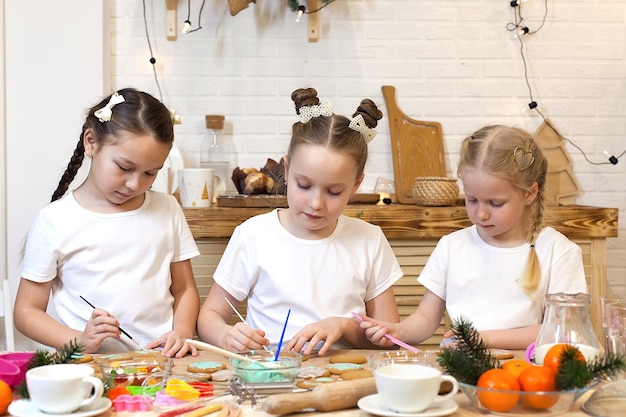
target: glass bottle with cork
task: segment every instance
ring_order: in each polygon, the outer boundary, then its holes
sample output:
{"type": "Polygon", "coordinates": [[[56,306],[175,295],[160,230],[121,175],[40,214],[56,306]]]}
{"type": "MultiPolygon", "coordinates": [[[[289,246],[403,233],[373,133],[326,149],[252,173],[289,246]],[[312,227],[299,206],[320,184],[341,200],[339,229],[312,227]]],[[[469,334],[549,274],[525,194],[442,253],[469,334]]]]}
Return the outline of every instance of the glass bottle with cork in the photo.
{"type": "Polygon", "coordinates": [[[206,136],[202,143],[200,157],[200,167],[205,168],[213,168],[215,171],[215,175],[219,177],[217,184],[216,195],[237,193],[231,177],[232,171],[237,164],[236,157],[236,151],[228,135],[225,134],[224,127],[225,116],[221,115],[205,115],[205,121],[208,131],[206,136]]]}

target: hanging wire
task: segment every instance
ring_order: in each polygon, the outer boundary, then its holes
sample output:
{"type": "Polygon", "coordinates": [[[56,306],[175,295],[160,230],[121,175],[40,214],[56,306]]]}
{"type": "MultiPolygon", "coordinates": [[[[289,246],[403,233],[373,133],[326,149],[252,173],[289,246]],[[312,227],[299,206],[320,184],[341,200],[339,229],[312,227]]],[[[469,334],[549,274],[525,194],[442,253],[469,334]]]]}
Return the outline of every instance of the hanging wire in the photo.
{"type": "MultiPolygon", "coordinates": [[[[190,30],[186,33],[191,33],[199,30],[202,29],[201,22],[201,17],[203,9],[205,5],[206,0],[203,0],[200,7],[198,15],[198,24],[197,28],[190,30]]],[[[188,0],[188,14],[187,21],[190,21],[190,1],[192,0],[188,0]]]]}
{"type": "Polygon", "coordinates": [[[163,102],[163,98],[161,89],[157,74],[156,68],[155,63],[156,65],[156,59],[154,58],[151,44],[149,35],[147,19],[146,8],[146,4],[145,0],[142,0],[143,8],[143,14],[145,33],[150,54],[150,58],[149,62],[151,63],[153,69],[154,77],[157,87],[159,93],[160,101],[163,102]]]}
{"type": "Polygon", "coordinates": [[[536,30],[530,31],[527,27],[521,25],[524,19],[521,13],[521,5],[514,6],[514,22],[506,24],[507,31],[518,31],[517,38],[520,44],[520,54],[523,65],[525,83],[527,87],[530,100],[529,108],[537,113],[548,126],[550,126],[560,139],[566,141],[579,151],[588,163],[594,165],[615,165],[621,157],[626,154],[626,150],[617,156],[612,155],[608,161],[600,162],[595,162],[590,160],[584,150],[570,139],[562,135],[539,109],[537,104],[533,97],[532,87],[531,87],[528,74],[528,66],[524,51],[524,41],[522,38],[526,35],[535,34],[544,26],[548,12],[548,7],[547,0],[544,0],[544,15],[540,25],[536,30]]]}
{"type": "MultiPolygon", "coordinates": [[[[322,0],[323,4],[317,9],[309,11],[303,11],[303,14],[310,14],[318,12],[327,6],[331,3],[335,1],[336,0],[322,0]]],[[[298,0],[288,0],[288,5],[293,12],[295,12],[299,10],[300,6],[300,4],[298,0]]]]}

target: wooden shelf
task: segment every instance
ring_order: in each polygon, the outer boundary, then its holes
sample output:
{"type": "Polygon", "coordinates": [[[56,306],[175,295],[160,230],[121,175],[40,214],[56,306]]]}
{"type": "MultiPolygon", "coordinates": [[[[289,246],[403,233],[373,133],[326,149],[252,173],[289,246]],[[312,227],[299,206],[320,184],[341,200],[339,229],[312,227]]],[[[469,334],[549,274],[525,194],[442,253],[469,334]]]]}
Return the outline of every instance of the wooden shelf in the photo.
{"type": "MultiPolygon", "coordinates": [[[[344,211],[345,215],[356,217],[380,226],[388,238],[428,239],[433,238],[437,239],[449,233],[471,225],[464,206],[438,207],[425,207],[413,205],[393,204],[389,205],[349,205],[344,211]]],[[[571,239],[596,237],[603,238],[618,236],[618,209],[575,205],[577,206],[560,206],[550,207],[548,216],[553,226],[571,239]]],[[[183,209],[195,239],[212,238],[229,238],[235,227],[250,217],[270,211],[274,208],[228,208],[215,206],[210,208],[183,209]]]]}

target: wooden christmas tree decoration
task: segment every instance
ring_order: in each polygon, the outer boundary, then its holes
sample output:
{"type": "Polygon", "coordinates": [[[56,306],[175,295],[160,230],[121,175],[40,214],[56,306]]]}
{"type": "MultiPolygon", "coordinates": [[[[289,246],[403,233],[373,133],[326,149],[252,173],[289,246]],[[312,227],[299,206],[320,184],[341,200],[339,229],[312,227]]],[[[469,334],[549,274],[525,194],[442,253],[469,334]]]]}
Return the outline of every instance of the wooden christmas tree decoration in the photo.
{"type": "Polygon", "coordinates": [[[548,172],[545,186],[546,194],[546,205],[559,205],[576,204],[575,198],[580,192],[581,188],[572,170],[572,160],[565,148],[563,139],[554,126],[549,120],[545,120],[535,134],[535,140],[544,153],[548,161],[548,172]]]}

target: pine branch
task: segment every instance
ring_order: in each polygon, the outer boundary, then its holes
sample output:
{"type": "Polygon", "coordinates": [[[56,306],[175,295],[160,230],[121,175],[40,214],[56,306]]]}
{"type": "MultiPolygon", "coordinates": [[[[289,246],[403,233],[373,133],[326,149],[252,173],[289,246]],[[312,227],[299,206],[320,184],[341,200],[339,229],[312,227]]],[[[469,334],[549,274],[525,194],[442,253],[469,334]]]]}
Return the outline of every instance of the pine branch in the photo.
{"type": "Polygon", "coordinates": [[[469,320],[462,317],[452,323],[452,330],[457,340],[456,344],[443,350],[439,355],[438,362],[442,368],[461,382],[473,385],[477,383],[479,377],[487,370],[500,367],[500,363],[492,354],[480,337],[480,335],[469,320]]]}

